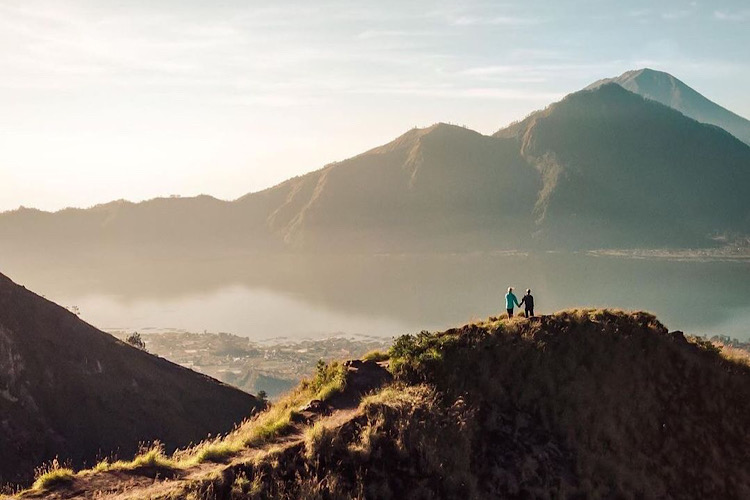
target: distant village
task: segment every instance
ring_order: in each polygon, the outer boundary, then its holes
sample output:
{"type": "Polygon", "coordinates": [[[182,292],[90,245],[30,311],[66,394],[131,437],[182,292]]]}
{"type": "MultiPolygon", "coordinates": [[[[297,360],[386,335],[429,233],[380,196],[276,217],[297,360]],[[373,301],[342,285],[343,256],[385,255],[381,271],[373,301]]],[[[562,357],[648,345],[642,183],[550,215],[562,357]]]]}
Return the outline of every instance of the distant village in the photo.
{"type": "MultiPolygon", "coordinates": [[[[147,349],[151,353],[186,367],[205,374],[250,393],[257,394],[263,391],[271,401],[297,384],[300,380],[313,374],[317,360],[343,360],[360,357],[373,350],[387,350],[391,342],[389,338],[334,336],[322,339],[294,341],[287,339],[278,339],[260,343],[251,341],[247,338],[225,333],[192,333],[181,331],[139,333],[147,349]]],[[[124,341],[132,332],[110,331],[114,336],[124,341]]]]}

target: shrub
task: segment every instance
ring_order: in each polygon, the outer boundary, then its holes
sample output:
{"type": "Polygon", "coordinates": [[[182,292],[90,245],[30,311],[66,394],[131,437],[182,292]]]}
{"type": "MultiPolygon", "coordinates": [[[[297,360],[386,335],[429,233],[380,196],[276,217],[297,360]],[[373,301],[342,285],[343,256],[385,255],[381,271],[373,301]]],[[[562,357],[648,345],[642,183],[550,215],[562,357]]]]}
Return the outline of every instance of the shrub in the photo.
{"type": "Polygon", "coordinates": [[[313,399],[326,400],[335,394],[344,391],[346,384],[346,376],[347,370],[345,366],[337,362],[327,363],[320,359],[316,366],[316,373],[312,381],[306,384],[304,383],[311,391],[314,395],[313,399]]]}
{"type": "Polygon", "coordinates": [[[716,344],[705,338],[697,336],[690,336],[689,341],[693,343],[700,348],[705,351],[709,353],[716,354],[720,354],[722,350],[722,346],[716,344]]]}
{"type": "Polygon", "coordinates": [[[146,350],[146,345],[140,334],[138,332],[134,332],[126,338],[126,342],[132,346],[145,351],[146,350]]]}

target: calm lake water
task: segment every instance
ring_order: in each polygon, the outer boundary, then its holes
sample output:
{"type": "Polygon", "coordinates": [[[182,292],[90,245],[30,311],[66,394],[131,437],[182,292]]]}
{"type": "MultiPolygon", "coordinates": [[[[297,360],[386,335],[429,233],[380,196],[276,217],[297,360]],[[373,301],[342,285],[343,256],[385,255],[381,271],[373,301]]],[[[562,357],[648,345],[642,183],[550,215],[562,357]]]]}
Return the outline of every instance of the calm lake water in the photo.
{"type": "Polygon", "coordinates": [[[64,306],[78,306],[83,319],[102,329],[140,330],[178,329],[194,332],[228,332],[258,340],[283,337],[300,339],[338,334],[390,337],[418,331],[442,329],[500,313],[504,309],[503,296],[508,285],[515,286],[520,295],[527,286],[533,289],[539,314],[571,307],[612,307],[654,312],[669,328],[702,334],[723,334],[746,340],[750,337],[750,262],[685,262],[607,257],[578,254],[541,253],[537,254],[489,254],[310,258],[284,256],[195,262],[155,261],[123,264],[7,262],[0,271],[28,288],[64,306]]]}

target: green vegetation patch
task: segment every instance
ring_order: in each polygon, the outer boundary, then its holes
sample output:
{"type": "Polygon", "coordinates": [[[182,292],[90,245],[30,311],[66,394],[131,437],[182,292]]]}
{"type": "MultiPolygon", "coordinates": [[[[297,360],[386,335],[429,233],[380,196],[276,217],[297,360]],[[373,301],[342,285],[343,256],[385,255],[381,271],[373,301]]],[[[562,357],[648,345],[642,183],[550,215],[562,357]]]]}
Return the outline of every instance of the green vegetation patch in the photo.
{"type": "Polygon", "coordinates": [[[362,358],[365,361],[381,362],[386,361],[390,358],[388,354],[389,353],[378,350],[373,350],[365,354],[362,358]]]}
{"type": "MultiPolygon", "coordinates": [[[[72,469],[55,465],[55,466],[38,475],[33,484],[32,489],[38,491],[48,491],[64,485],[71,484],[75,477],[75,473],[72,469]]],[[[56,461],[52,463],[56,464],[56,461]]]]}
{"type": "Polygon", "coordinates": [[[158,469],[175,470],[181,467],[177,461],[166,455],[163,444],[156,442],[151,445],[141,450],[132,460],[128,461],[119,460],[111,463],[106,459],[98,463],[93,470],[98,472],[113,471],[136,471],[140,469],[158,469]]]}
{"type": "Polygon", "coordinates": [[[335,394],[342,392],[346,386],[346,380],[347,370],[345,366],[338,362],[326,363],[321,360],[316,364],[316,371],[315,375],[311,381],[303,381],[302,386],[305,387],[313,393],[313,399],[317,399],[325,401],[335,394]]]}
{"type": "Polygon", "coordinates": [[[189,463],[195,463],[214,462],[218,463],[227,461],[238,453],[242,448],[241,443],[230,440],[220,439],[200,444],[194,451],[194,454],[189,463]]]}

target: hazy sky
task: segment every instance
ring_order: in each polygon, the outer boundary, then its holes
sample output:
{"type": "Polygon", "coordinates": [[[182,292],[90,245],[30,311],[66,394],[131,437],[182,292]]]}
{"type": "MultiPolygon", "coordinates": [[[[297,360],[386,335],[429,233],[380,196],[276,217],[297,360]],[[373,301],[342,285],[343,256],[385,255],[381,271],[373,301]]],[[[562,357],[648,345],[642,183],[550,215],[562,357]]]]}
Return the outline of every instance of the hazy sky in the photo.
{"type": "Polygon", "coordinates": [[[411,128],[445,120],[488,133],[596,80],[645,66],[668,71],[718,103],[750,118],[750,3],[746,0],[727,1],[527,0],[523,2],[357,1],[147,0],[0,0],[0,211],[23,205],[48,209],[89,205],[120,198],[136,200],[173,194],[190,195],[205,193],[229,200],[385,143],[411,128]]]}

